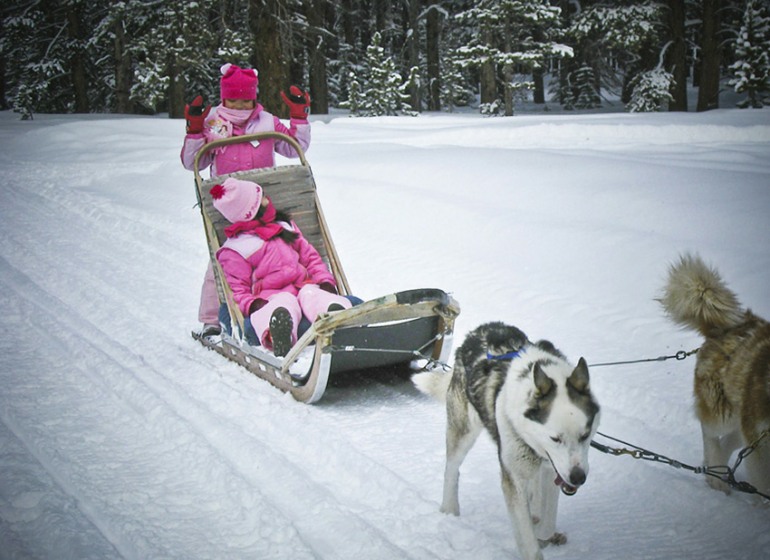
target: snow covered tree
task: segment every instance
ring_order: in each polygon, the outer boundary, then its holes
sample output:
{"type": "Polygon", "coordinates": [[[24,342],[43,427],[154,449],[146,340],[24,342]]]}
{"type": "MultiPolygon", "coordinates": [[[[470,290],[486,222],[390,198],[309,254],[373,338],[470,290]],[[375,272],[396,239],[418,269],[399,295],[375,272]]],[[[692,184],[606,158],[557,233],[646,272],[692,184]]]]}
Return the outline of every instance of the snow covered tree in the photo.
{"type": "Polygon", "coordinates": [[[25,10],[24,12],[4,18],[2,25],[3,34],[0,38],[0,53],[5,61],[14,60],[15,64],[8,66],[7,71],[11,84],[8,94],[11,107],[25,120],[33,118],[33,113],[37,111],[46,93],[49,81],[55,76],[64,72],[61,61],[57,59],[44,59],[42,55],[44,51],[37,43],[30,43],[29,38],[35,35],[43,19],[41,12],[34,10],[25,10]]]}
{"type": "Polygon", "coordinates": [[[450,53],[443,58],[441,65],[440,106],[451,112],[456,107],[465,107],[469,105],[473,99],[474,95],[473,91],[468,81],[468,73],[464,70],[465,66],[450,53]]]}
{"type": "Polygon", "coordinates": [[[187,100],[187,81],[189,76],[196,72],[209,77],[212,72],[210,61],[215,50],[216,42],[208,21],[208,14],[214,0],[198,0],[187,4],[145,3],[137,7],[137,16],[145,19],[144,34],[133,41],[133,48],[136,53],[135,82],[130,95],[145,106],[155,109],[166,100],[164,106],[172,117],[181,117],[187,100]]]}
{"type": "Polygon", "coordinates": [[[392,57],[386,55],[384,49],[381,45],[382,39],[381,35],[378,31],[372,38],[372,42],[367,49],[367,55],[359,72],[352,72],[350,76],[349,99],[341,105],[351,110],[351,114],[357,116],[373,116],[405,114],[410,115],[416,114],[409,103],[410,96],[408,92],[413,82],[418,79],[418,68],[413,68],[408,79],[404,80],[396,70],[396,66],[392,57]]]}
{"type": "Polygon", "coordinates": [[[737,60],[731,66],[733,76],[729,83],[737,93],[747,93],[747,98],[737,105],[743,108],[748,107],[759,108],[770,103],[770,49],[770,14],[768,8],[768,2],[760,0],[747,0],[742,24],[736,43],[735,53],[737,60]]]}
{"type": "Polygon", "coordinates": [[[674,100],[671,91],[671,85],[673,81],[673,75],[662,68],[653,70],[636,75],[631,82],[632,92],[632,96],[630,101],[626,106],[626,110],[630,112],[652,112],[660,110],[663,103],[669,103],[674,100]]]}
{"type": "Polygon", "coordinates": [[[572,55],[572,48],[557,42],[560,31],[560,8],[553,6],[546,0],[481,0],[473,7],[457,15],[458,22],[473,25],[476,30],[469,44],[458,49],[458,60],[467,65],[479,67],[482,78],[481,105],[503,106],[505,115],[513,115],[514,85],[514,74],[526,72],[532,74],[535,69],[542,68],[548,59],[572,55]],[[497,82],[498,74],[501,78],[499,89],[497,82]],[[500,103],[500,90],[502,90],[502,103],[500,103]]]}
{"type": "MultiPolygon", "coordinates": [[[[409,108],[434,110],[468,104],[478,97],[486,114],[512,114],[518,99],[533,94],[535,103],[544,103],[545,74],[557,67],[558,79],[549,83],[564,106],[594,108],[606,91],[637,107],[660,107],[665,101],[656,88],[662,83],[660,68],[674,75],[674,101],[668,103],[669,110],[687,110],[686,83],[690,76],[698,89],[698,110],[716,107],[724,71],[731,66],[732,85],[748,96],[747,104],[759,106],[767,96],[767,0],[619,0],[461,0],[385,2],[381,0],[203,0],[175,3],[146,0],[6,0],[0,12],[0,108],[12,107],[28,118],[35,112],[117,111],[127,113],[168,111],[171,117],[180,116],[186,103],[199,93],[212,102],[218,98],[218,69],[225,61],[257,68],[261,74],[260,100],[270,111],[286,117],[279,93],[294,82],[310,88],[313,113],[324,113],[349,97],[351,75],[358,79],[353,96],[372,97],[365,54],[375,32],[379,32],[383,59],[391,58],[392,72],[408,79],[409,108]],[[651,96],[648,104],[639,102],[642,94],[651,96]],[[747,19],[738,35],[745,6],[747,19]]],[[[387,112],[403,111],[399,100],[387,112]]]]}
{"type": "MultiPolygon", "coordinates": [[[[452,14],[463,10],[462,2],[458,0],[442,2],[442,7],[449,11],[441,11],[443,30],[438,52],[433,55],[437,58],[440,73],[439,94],[440,103],[439,107],[451,111],[456,107],[462,107],[469,106],[476,98],[478,79],[478,66],[470,65],[466,59],[460,52],[460,48],[470,43],[477,31],[474,25],[462,25],[452,14]]],[[[428,14],[439,11],[435,4],[428,14]]],[[[435,73],[429,73],[429,79],[434,79],[435,73]]]]}
{"type": "MultiPolygon", "coordinates": [[[[662,31],[662,4],[649,0],[621,5],[595,4],[575,14],[568,28],[568,37],[575,43],[576,61],[580,63],[560,78],[563,83],[559,87],[576,87],[579,82],[573,74],[589,65],[593,70],[595,79],[594,86],[598,97],[602,88],[611,92],[620,88],[626,101],[633,95],[630,85],[638,74],[654,69],[660,58],[660,35],[662,31]]],[[[577,99],[578,93],[574,91],[572,98],[577,99]]],[[[570,98],[562,93],[561,98],[570,98]]]]}
{"type": "Polygon", "coordinates": [[[591,109],[601,107],[601,98],[596,88],[597,80],[592,65],[585,64],[571,74],[574,81],[572,85],[572,93],[574,96],[574,100],[572,104],[575,109],[591,109]]]}
{"type": "Polygon", "coordinates": [[[66,2],[55,2],[51,0],[41,0],[37,2],[17,1],[6,3],[3,10],[2,35],[0,42],[0,55],[8,65],[3,79],[11,83],[8,93],[11,106],[25,118],[32,118],[33,112],[88,112],[94,99],[89,92],[93,77],[93,62],[89,57],[86,47],[95,13],[103,8],[103,2],[87,2],[80,0],[70,0],[66,2]]]}
{"type": "MultiPolygon", "coordinates": [[[[155,113],[155,103],[146,103],[143,97],[131,93],[138,80],[135,76],[137,60],[144,56],[144,37],[153,30],[153,16],[139,0],[127,0],[112,3],[103,12],[102,18],[98,21],[89,44],[94,56],[102,62],[96,67],[97,75],[94,87],[101,91],[101,96],[105,110],[112,110],[122,113],[155,113]]],[[[165,90],[159,90],[156,97],[162,102],[165,98],[165,90]]]]}

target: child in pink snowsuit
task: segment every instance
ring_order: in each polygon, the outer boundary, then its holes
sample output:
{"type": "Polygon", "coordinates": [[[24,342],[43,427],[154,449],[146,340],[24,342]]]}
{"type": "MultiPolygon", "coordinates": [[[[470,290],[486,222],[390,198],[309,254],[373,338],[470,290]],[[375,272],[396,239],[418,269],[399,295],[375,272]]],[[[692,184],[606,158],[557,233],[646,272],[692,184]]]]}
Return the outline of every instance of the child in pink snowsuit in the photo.
{"type": "Polygon", "coordinates": [[[250,317],[251,323],[262,345],[279,356],[286,355],[297,339],[297,328],[303,315],[312,322],[323,312],[351,308],[351,301],[337,294],[336,282],[317,251],[302,235],[294,222],[284,213],[276,210],[271,201],[264,195],[260,186],[254,182],[228,178],[220,185],[216,185],[210,190],[214,206],[232,225],[225,229],[226,240],[216,255],[239,308],[244,315],[250,317]]]}
{"type": "MultiPolygon", "coordinates": [[[[207,143],[221,138],[273,131],[284,133],[294,138],[305,151],[310,143],[310,126],[308,119],[310,100],[309,95],[296,86],[291,86],[288,96],[282,92],[282,98],[290,109],[290,127],[286,127],[278,118],[264,110],[263,106],[257,102],[258,84],[257,72],[252,69],[245,69],[226,63],[221,69],[220,91],[222,103],[213,109],[209,105],[204,109],[202,97],[198,97],[185,108],[187,131],[181,153],[181,160],[186,169],[192,170],[196,153],[207,143]]],[[[199,168],[204,169],[210,167],[211,176],[217,176],[245,170],[275,166],[275,152],[287,157],[294,158],[298,156],[293,148],[285,142],[272,139],[261,140],[256,146],[247,142],[225,146],[206,153],[199,162],[199,168]]],[[[213,270],[209,265],[202,288],[198,319],[203,325],[201,335],[206,336],[217,335],[220,331],[218,316],[219,306],[213,270]]]]}

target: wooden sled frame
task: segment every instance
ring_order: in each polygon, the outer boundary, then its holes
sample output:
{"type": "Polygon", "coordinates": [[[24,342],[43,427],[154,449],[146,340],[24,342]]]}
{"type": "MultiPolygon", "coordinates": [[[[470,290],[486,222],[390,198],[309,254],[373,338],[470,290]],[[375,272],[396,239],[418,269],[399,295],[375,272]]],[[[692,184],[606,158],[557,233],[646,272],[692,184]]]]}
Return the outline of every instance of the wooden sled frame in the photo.
{"type": "Polygon", "coordinates": [[[298,142],[288,135],[275,132],[266,132],[218,140],[204,145],[196,155],[193,168],[197,194],[220,300],[229,313],[229,329],[223,329],[221,339],[213,341],[192,333],[200,342],[302,402],[311,403],[318,401],[325,392],[330,374],[339,371],[388,366],[420,359],[447,361],[450,353],[455,319],[460,311],[459,304],[449,295],[439,289],[418,289],[387,295],[344,310],[322,314],[304,333],[284,358],[278,358],[273,353],[246,341],[246,323],[215,256],[224,240],[223,230],[228,223],[213,206],[209,191],[212,186],[230,176],[259,183],[276,206],[289,212],[306,239],[318,250],[334,276],[341,295],[351,295],[351,291],[329,232],[310,167],[298,142]],[[297,153],[301,164],[237,172],[205,180],[200,176],[199,161],[204,154],[226,145],[242,142],[258,142],[266,139],[287,142],[297,153]]]}

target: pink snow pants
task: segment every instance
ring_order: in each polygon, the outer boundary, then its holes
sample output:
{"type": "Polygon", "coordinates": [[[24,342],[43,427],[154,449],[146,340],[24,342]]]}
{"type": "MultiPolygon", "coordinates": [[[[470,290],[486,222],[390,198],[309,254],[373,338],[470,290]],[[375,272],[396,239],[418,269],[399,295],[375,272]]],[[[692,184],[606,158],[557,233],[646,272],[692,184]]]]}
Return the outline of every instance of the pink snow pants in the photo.
{"type": "Polygon", "coordinates": [[[220,304],[217,291],[215,278],[211,261],[210,261],[204,277],[204,281],[201,289],[201,293],[198,316],[199,321],[204,324],[208,324],[219,325],[219,319],[218,315],[220,304]]]}
{"type": "Polygon", "coordinates": [[[284,292],[274,294],[263,307],[254,312],[250,317],[252,327],[259,337],[261,343],[267,350],[273,350],[269,333],[269,325],[272,314],[279,307],[287,308],[293,320],[292,345],[297,342],[297,329],[303,314],[312,324],[320,314],[326,312],[331,305],[336,303],[346,309],[350,308],[352,304],[348,299],[342,296],[324,291],[317,285],[309,284],[302,287],[297,296],[284,292]]]}

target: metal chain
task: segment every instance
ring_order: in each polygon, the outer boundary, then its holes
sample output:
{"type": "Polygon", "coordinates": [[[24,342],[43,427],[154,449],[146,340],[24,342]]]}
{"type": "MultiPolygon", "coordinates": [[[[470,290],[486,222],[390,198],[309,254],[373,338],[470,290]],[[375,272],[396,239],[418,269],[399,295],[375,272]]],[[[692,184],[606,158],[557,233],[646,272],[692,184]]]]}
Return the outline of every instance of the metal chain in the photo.
{"type": "MultiPolygon", "coordinates": [[[[674,359],[681,361],[698,352],[697,348],[690,351],[679,351],[673,355],[661,356],[654,358],[640,359],[636,360],[622,361],[598,363],[594,364],[589,364],[589,367],[598,367],[616,365],[620,365],[651,362],[659,362],[674,359]]],[[[428,363],[422,370],[428,369],[429,366],[433,365],[437,365],[441,367],[445,370],[451,369],[451,366],[443,362],[429,358],[423,355],[424,356],[418,356],[427,359],[428,363]]],[[[344,350],[359,350],[356,348],[348,347],[344,350]]],[[[344,348],[334,348],[341,351],[344,348]]]]}
{"type": "Polygon", "coordinates": [[[770,430],[765,430],[754,442],[740,451],[733,466],[712,466],[696,467],[647,450],[638,446],[599,432],[597,434],[608,439],[633,447],[635,449],[618,448],[609,446],[592,441],[591,446],[603,453],[616,456],[623,455],[629,455],[635,459],[639,459],[666,464],[675,468],[688,470],[696,474],[703,474],[718,478],[733,488],[741,492],[758,495],[765,499],[770,501],[770,495],[764,494],[748,482],[736,480],[735,473],[742,461],[759,447],[764,439],[770,436],[770,430]]]}
{"type": "MultiPolygon", "coordinates": [[[[740,451],[732,468],[728,466],[693,466],[657,453],[648,450],[597,431],[600,436],[634,448],[635,449],[618,448],[605,445],[592,440],[591,446],[604,453],[616,456],[628,455],[635,459],[645,460],[665,464],[678,469],[688,470],[695,474],[702,474],[718,478],[732,487],[743,493],[756,494],[769,501],[770,496],[761,492],[748,482],[736,480],[735,473],[742,461],[762,444],[763,439],[770,436],[770,430],[765,430],[753,443],[740,451]]],[[[589,367],[596,367],[651,362],[658,362],[673,359],[680,361],[698,352],[697,348],[688,352],[680,351],[673,355],[661,356],[655,358],[590,364],[589,367]]],[[[418,352],[413,352],[416,356],[428,361],[420,371],[426,371],[433,366],[439,366],[446,370],[451,369],[449,365],[423,355],[418,352]]]]}
{"type": "Polygon", "coordinates": [[[654,358],[650,358],[626,361],[608,362],[593,364],[589,364],[589,367],[598,367],[614,365],[620,365],[640,363],[651,362],[658,362],[671,359],[675,359],[680,361],[685,359],[691,355],[697,353],[698,349],[695,349],[688,352],[682,351],[678,351],[675,355],[661,356],[654,358]]]}
{"type": "MultiPolygon", "coordinates": [[[[430,366],[439,366],[445,370],[451,369],[451,365],[421,354],[420,349],[413,351],[392,350],[384,349],[362,348],[354,346],[331,346],[330,350],[334,351],[361,352],[383,352],[408,354],[417,359],[424,359],[428,362],[420,371],[428,370],[430,366]]],[[[681,361],[698,352],[697,348],[688,352],[684,351],[678,351],[675,355],[660,356],[656,358],[652,358],[624,361],[609,362],[589,364],[589,367],[597,367],[640,363],[665,361],[671,359],[675,359],[681,361]]],[[[439,334],[428,342],[423,348],[443,336],[443,334],[439,334]]]]}

